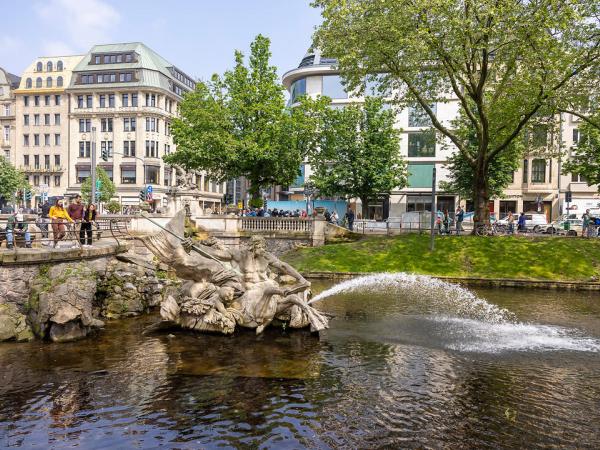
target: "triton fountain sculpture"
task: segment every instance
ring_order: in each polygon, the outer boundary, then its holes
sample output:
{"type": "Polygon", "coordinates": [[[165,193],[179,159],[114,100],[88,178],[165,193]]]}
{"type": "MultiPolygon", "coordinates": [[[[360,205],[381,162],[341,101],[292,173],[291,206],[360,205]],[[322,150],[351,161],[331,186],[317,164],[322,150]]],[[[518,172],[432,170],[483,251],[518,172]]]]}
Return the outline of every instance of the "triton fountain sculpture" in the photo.
{"type": "Polygon", "coordinates": [[[198,243],[184,237],[185,211],[181,210],[160,232],[139,238],[160,261],[170,266],[183,282],[177,295],[170,295],[163,301],[160,312],[162,319],[188,329],[227,334],[232,334],[237,326],[255,329],[258,335],[275,319],[285,322],[292,328],[302,328],[310,326],[311,331],[320,331],[328,327],[328,318],[307,303],[310,293],[310,283],[293,268],[265,250],[265,240],[259,236],[252,236],[248,243],[238,249],[225,246],[221,241],[212,237],[198,243]]]}

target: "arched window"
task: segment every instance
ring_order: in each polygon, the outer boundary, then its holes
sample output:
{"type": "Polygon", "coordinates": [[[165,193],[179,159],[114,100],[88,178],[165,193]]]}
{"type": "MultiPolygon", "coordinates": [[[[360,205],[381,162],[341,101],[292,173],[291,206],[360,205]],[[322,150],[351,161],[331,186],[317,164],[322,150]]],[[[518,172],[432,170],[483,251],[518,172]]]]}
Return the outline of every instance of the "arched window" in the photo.
{"type": "Polygon", "coordinates": [[[47,64],[47,71],[50,72],[53,70],[53,65],[51,61],[48,61],[47,64]]]}
{"type": "Polygon", "coordinates": [[[47,77],[46,82],[46,87],[50,88],[51,86],[52,88],[52,84],[53,82],[52,77],[47,77]]]}
{"type": "Polygon", "coordinates": [[[42,78],[40,77],[39,76],[36,80],[36,88],[41,88],[42,86],[42,78]]]}
{"type": "Polygon", "coordinates": [[[26,83],[26,88],[32,88],[32,80],[31,78],[27,78],[26,83]]]}
{"type": "Polygon", "coordinates": [[[60,76],[58,77],[57,78],[57,87],[62,87],[63,85],[63,78],[64,77],[60,76]]]}
{"type": "Polygon", "coordinates": [[[60,59],[57,63],[57,71],[62,71],[63,69],[63,63],[60,59]]]}
{"type": "Polygon", "coordinates": [[[36,71],[39,72],[41,72],[43,70],[43,66],[42,62],[38,62],[36,67],[36,71]]]}

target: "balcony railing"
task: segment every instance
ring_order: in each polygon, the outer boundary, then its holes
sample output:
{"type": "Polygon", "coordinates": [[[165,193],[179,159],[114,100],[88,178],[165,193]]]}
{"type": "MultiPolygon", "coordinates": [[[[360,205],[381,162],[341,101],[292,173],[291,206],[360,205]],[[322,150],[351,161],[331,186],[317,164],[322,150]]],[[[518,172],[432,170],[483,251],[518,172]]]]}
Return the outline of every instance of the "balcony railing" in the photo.
{"type": "Polygon", "coordinates": [[[312,233],[312,220],[293,218],[272,218],[250,217],[243,217],[241,220],[241,229],[244,231],[269,232],[287,232],[308,233],[312,233]]]}
{"type": "Polygon", "coordinates": [[[21,166],[18,168],[22,171],[29,173],[61,173],[65,170],[63,166],[58,166],[21,166]]]}

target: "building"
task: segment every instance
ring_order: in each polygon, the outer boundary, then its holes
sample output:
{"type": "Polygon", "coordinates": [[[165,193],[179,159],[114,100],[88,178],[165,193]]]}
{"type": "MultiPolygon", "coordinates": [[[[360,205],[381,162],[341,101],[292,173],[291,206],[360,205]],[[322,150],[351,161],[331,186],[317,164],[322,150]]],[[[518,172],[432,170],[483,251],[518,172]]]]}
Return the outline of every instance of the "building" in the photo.
{"type": "Polygon", "coordinates": [[[14,91],[19,87],[20,78],[0,68],[0,128],[1,136],[0,140],[1,146],[1,155],[14,164],[16,132],[15,125],[15,96],[14,91]]]}
{"type": "Polygon", "coordinates": [[[38,57],[22,74],[19,87],[15,92],[16,108],[16,149],[14,162],[15,166],[23,170],[28,178],[34,194],[32,205],[39,204],[43,195],[47,194],[49,198],[64,196],[68,186],[69,174],[69,100],[65,91],[71,80],[72,71],[81,59],[82,55],[70,56],[38,57]]]}
{"type": "MultiPolygon", "coordinates": [[[[553,136],[544,129],[531,135],[531,145],[537,148],[544,147],[563,152],[561,157],[544,158],[539,156],[526,156],[521,166],[513,175],[513,181],[507,188],[502,198],[493,199],[490,203],[490,210],[503,218],[508,212],[533,211],[545,212],[549,221],[568,211],[564,200],[566,191],[572,192],[573,205],[597,206],[600,202],[597,186],[590,186],[576,174],[561,175],[561,159],[569,157],[573,146],[577,144],[579,119],[569,114],[561,114],[558,136],[553,136]]],[[[392,191],[390,196],[376,199],[370,209],[368,218],[377,219],[400,216],[403,212],[430,211],[433,167],[437,173],[437,185],[447,179],[448,173],[445,164],[456,148],[447,142],[441,142],[432,131],[429,117],[419,108],[408,108],[397,113],[396,125],[401,131],[400,153],[408,163],[409,178],[407,188],[392,191]]],[[[335,59],[325,58],[317,51],[309,51],[301,61],[298,67],[285,73],[282,80],[290,95],[290,106],[302,95],[316,96],[321,95],[331,97],[334,109],[348,104],[364,102],[364,97],[346,92],[341,82],[335,59]]],[[[304,182],[311,174],[310,167],[305,164],[301,169],[302,174],[293,186],[280,188],[278,194],[282,199],[301,200],[304,196],[304,182]]],[[[457,99],[450,98],[432,105],[440,122],[446,126],[458,115],[459,107],[457,99]]],[[[473,206],[457,195],[440,192],[436,197],[437,209],[453,212],[460,203],[471,212],[473,206]]],[[[367,83],[365,92],[377,95],[373,87],[367,83]]]]}

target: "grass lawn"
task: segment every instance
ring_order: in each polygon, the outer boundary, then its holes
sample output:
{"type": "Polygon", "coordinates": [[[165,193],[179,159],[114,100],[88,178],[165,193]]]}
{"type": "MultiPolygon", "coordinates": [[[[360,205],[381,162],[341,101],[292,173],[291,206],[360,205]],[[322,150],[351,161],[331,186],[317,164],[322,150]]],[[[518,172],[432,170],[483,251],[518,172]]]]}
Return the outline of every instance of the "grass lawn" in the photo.
{"type": "Polygon", "coordinates": [[[283,259],[302,272],[318,271],[343,272],[407,272],[443,276],[495,278],[544,279],[576,281],[589,281],[592,276],[600,276],[600,239],[549,237],[528,238],[511,236],[488,237],[466,236],[436,236],[436,247],[433,253],[429,251],[429,235],[406,234],[393,237],[371,237],[352,243],[336,244],[319,247],[294,250],[284,255],[283,259]]]}

